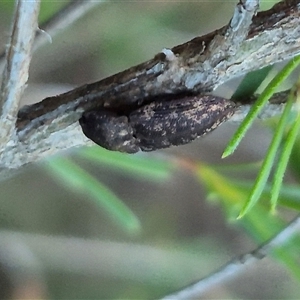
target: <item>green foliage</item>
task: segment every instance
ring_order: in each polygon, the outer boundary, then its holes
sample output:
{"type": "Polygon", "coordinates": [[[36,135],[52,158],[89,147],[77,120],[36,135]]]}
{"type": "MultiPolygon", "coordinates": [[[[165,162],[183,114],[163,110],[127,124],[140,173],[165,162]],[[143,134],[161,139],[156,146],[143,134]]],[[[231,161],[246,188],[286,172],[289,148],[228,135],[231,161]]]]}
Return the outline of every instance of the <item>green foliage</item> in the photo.
{"type": "Polygon", "coordinates": [[[147,179],[152,181],[156,181],[160,182],[169,179],[171,176],[171,172],[174,167],[171,162],[167,160],[154,158],[155,157],[144,155],[138,155],[134,156],[117,152],[112,152],[100,147],[90,147],[92,148],[87,148],[80,151],[79,155],[83,157],[101,165],[106,165],[113,169],[116,169],[121,172],[127,173],[134,177],[147,179]]]}
{"type": "Polygon", "coordinates": [[[289,163],[289,167],[292,171],[295,178],[299,181],[300,181],[300,167],[299,169],[300,163],[300,139],[299,135],[298,135],[295,143],[291,153],[289,163]]]}
{"type": "MultiPolygon", "coordinates": [[[[259,173],[255,181],[253,188],[245,205],[240,212],[239,217],[243,216],[256,204],[260,197],[262,193],[267,181],[274,163],[276,154],[280,145],[284,132],[285,127],[288,120],[293,102],[292,97],[288,101],[283,113],[280,119],[276,132],[275,132],[271,143],[266,155],[259,173]]],[[[276,204],[276,202],[273,203],[276,204]]]]}
{"type": "Polygon", "coordinates": [[[65,185],[69,186],[70,190],[86,195],[89,199],[94,201],[96,205],[105,210],[112,220],[118,223],[120,227],[130,234],[135,234],[139,232],[141,228],[138,217],[109,189],[95,178],[74,163],[66,159],[60,158],[59,157],[47,162],[47,170],[55,174],[55,178],[65,185]]]}
{"type": "MultiPolygon", "coordinates": [[[[114,192],[72,161],[58,157],[47,162],[47,170],[57,178],[61,184],[68,186],[73,191],[80,192],[88,196],[88,199],[93,200],[96,205],[105,210],[108,216],[125,231],[130,234],[137,234],[141,229],[139,218],[131,210],[114,192]]],[[[117,171],[137,178],[146,179],[157,182],[163,182],[170,178],[174,166],[170,161],[144,156],[133,156],[117,152],[113,152],[97,147],[84,149],[80,152],[80,156],[102,166],[108,166],[113,169],[117,169],[117,171]]]]}
{"type": "MultiPolygon", "coordinates": [[[[288,224],[280,216],[269,213],[269,209],[263,201],[257,205],[241,219],[236,220],[236,215],[240,210],[251,191],[251,182],[242,181],[242,183],[224,176],[211,167],[199,162],[197,169],[196,174],[200,182],[206,186],[211,200],[218,200],[224,209],[228,219],[242,227],[260,244],[269,239],[285,227],[288,224]]],[[[298,259],[298,250],[300,246],[300,238],[296,237],[287,244],[274,249],[273,256],[286,266],[295,277],[300,281],[300,265],[298,259]]],[[[300,210],[300,186],[289,186],[281,190],[280,196],[280,204],[287,207],[291,207],[299,212],[300,210]]],[[[268,185],[264,191],[263,198],[268,199],[271,195],[271,190],[268,185]]]]}
{"type": "Polygon", "coordinates": [[[232,154],[236,149],[238,145],[259,114],[272,96],[276,91],[280,85],[291,73],[299,64],[300,60],[300,55],[291,60],[273,79],[268,85],[267,87],[252,106],[248,114],[241,124],[236,132],[228,144],[224,152],[222,157],[224,158],[232,154]]]}
{"type": "MultiPolygon", "coordinates": [[[[299,112],[298,112],[296,120],[290,129],[286,136],[286,140],[283,146],[278,162],[273,181],[273,186],[271,196],[272,211],[274,211],[276,206],[279,193],[281,188],[284,175],[285,171],[287,167],[290,156],[298,134],[300,129],[300,119],[299,112]]],[[[291,103],[292,98],[288,103],[287,105],[288,107],[289,102],[291,103]]],[[[297,99],[298,104],[300,99],[297,99]]]]}
{"type": "MultiPolygon", "coordinates": [[[[252,190],[239,215],[239,218],[243,217],[258,201],[264,189],[272,169],[275,163],[276,154],[278,153],[286,126],[290,119],[290,114],[293,103],[295,100],[294,92],[292,92],[286,105],[275,132],[271,143],[267,152],[260,171],[256,179],[252,190]]],[[[283,82],[300,63],[300,55],[292,60],[276,75],[253,105],[248,114],[241,124],[226,148],[222,156],[225,157],[232,154],[252,124],[267,102],[283,82]]],[[[296,136],[300,126],[299,117],[293,124],[289,135],[286,140],[273,181],[273,185],[271,201],[272,210],[274,213],[276,206],[279,192],[284,174],[292,148],[295,142],[296,136]]],[[[255,90],[257,87],[257,82],[255,82],[255,90]]]]}

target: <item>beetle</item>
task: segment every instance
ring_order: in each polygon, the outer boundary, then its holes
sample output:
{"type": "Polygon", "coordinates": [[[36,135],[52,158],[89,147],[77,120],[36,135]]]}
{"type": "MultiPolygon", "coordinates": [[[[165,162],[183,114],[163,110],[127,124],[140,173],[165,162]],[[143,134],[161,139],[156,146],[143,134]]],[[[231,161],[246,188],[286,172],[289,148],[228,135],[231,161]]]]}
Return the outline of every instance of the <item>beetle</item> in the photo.
{"type": "Polygon", "coordinates": [[[84,113],[79,121],[85,135],[99,145],[107,149],[129,153],[135,153],[140,150],[145,151],[151,151],[164,148],[186,144],[194,140],[198,137],[202,136],[216,128],[234,114],[236,107],[235,103],[224,98],[211,95],[199,95],[197,96],[188,96],[171,100],[156,100],[135,109],[126,114],[103,108],[86,112],[84,113]]]}

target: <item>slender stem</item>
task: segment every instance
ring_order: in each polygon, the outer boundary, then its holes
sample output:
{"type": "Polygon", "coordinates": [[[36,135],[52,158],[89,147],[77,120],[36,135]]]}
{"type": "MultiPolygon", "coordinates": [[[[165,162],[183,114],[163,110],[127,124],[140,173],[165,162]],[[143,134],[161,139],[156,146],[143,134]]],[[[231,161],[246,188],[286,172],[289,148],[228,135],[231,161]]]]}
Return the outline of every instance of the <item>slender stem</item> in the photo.
{"type": "Polygon", "coordinates": [[[238,258],[233,260],[226,264],[218,270],[210,275],[176,292],[166,296],[161,299],[168,300],[197,299],[207,291],[212,288],[217,286],[222,283],[237,276],[247,268],[250,265],[254,264],[262,259],[269,253],[278,247],[282,246],[288,242],[294,235],[300,231],[300,216],[297,216],[292,222],[275,236],[267,242],[255,250],[249,253],[243,255],[238,258]]]}

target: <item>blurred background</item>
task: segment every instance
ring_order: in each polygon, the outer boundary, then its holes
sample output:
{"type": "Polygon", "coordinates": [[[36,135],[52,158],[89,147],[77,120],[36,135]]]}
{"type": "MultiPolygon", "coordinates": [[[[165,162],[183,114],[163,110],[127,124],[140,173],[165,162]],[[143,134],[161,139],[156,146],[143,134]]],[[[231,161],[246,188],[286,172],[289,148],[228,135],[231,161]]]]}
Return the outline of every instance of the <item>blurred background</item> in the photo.
{"type": "MultiPolygon", "coordinates": [[[[226,166],[241,163],[252,163],[262,160],[270,140],[271,131],[258,122],[249,132],[234,155],[224,161],[220,159],[227,142],[238,126],[225,124],[207,136],[187,145],[150,153],[139,153],[133,156],[116,156],[100,149],[74,149],[57,157],[25,167],[17,176],[0,184],[0,299],[157,299],[209,274],[236,256],[255,249],[259,243],[250,235],[244,223],[229,217],[223,203],[209,200],[207,188],[189,167],[179,163],[183,160],[194,166],[201,164],[226,166]],[[98,185],[100,201],[96,196],[91,181],[98,185]],[[113,207],[106,203],[111,200],[113,207]],[[98,155],[99,160],[91,158],[98,155]]],[[[230,20],[236,1],[108,1],[99,5],[71,26],[63,30],[44,46],[33,54],[28,85],[22,104],[33,103],[83,84],[96,81],[149,59],[166,47],[170,48],[223,26],[230,20]]],[[[236,278],[215,286],[198,299],[292,299],[300,295],[300,286],[285,266],[270,258],[266,258],[236,278]]],[[[9,37],[14,1],[0,2],[0,50],[4,51],[9,37]]],[[[40,21],[46,20],[68,2],[42,1],[40,21]]],[[[216,92],[230,97],[238,83],[239,79],[223,86],[216,92]]],[[[237,165],[232,173],[227,168],[227,175],[239,171],[237,177],[243,177],[237,165]]],[[[245,178],[252,179],[257,173],[252,171],[245,174],[245,178]]],[[[272,1],[264,1],[263,10],[272,6],[272,1]]],[[[288,219],[293,215],[284,210],[283,215],[288,219]]]]}

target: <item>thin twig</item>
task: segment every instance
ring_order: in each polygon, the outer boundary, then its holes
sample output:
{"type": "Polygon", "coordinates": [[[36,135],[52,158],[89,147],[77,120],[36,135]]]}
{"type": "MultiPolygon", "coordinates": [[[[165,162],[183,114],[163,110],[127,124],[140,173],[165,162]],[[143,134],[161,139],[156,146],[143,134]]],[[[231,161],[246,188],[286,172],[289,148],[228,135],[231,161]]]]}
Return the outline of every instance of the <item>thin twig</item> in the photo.
{"type": "Polygon", "coordinates": [[[258,248],[251,252],[241,256],[238,258],[231,261],[217,271],[193,284],[186,287],[179,291],[164,297],[161,299],[175,300],[192,299],[196,299],[200,297],[206,292],[213,287],[217,286],[217,285],[235,277],[245,270],[246,267],[259,261],[262,259],[268,254],[273,251],[278,247],[283,246],[287,242],[293,238],[296,233],[299,233],[300,229],[300,216],[297,216],[289,225],[280,232],[274,237],[264,244],[258,248]]]}
{"type": "MultiPolygon", "coordinates": [[[[90,0],[72,0],[71,2],[59,11],[53,16],[43,24],[40,25],[40,28],[45,32],[52,37],[56,35],[64,29],[68,28],[72,24],[85,15],[94,8],[100,4],[106,2],[106,0],[96,0],[98,1],[90,0]]],[[[38,49],[41,46],[47,42],[47,40],[44,33],[39,31],[37,34],[36,39],[34,45],[34,50],[38,49]]]]}
{"type": "MultiPolygon", "coordinates": [[[[44,23],[39,26],[41,30],[37,29],[36,33],[36,37],[34,41],[33,52],[49,41],[47,38],[47,34],[50,39],[75,22],[98,5],[106,1],[107,0],[100,0],[96,1],[90,0],[73,0],[60,10],[44,23]]],[[[2,70],[4,63],[5,53],[0,53],[0,71],[2,70]]]]}
{"type": "Polygon", "coordinates": [[[40,4],[39,0],[30,1],[22,0],[18,0],[16,4],[14,19],[12,29],[11,38],[6,53],[6,63],[3,76],[0,94],[0,125],[1,123],[0,140],[0,144],[7,144],[13,138],[13,134],[15,131],[15,126],[20,100],[28,78],[29,66],[31,59],[33,42],[38,24],[38,16],[40,4]]]}

